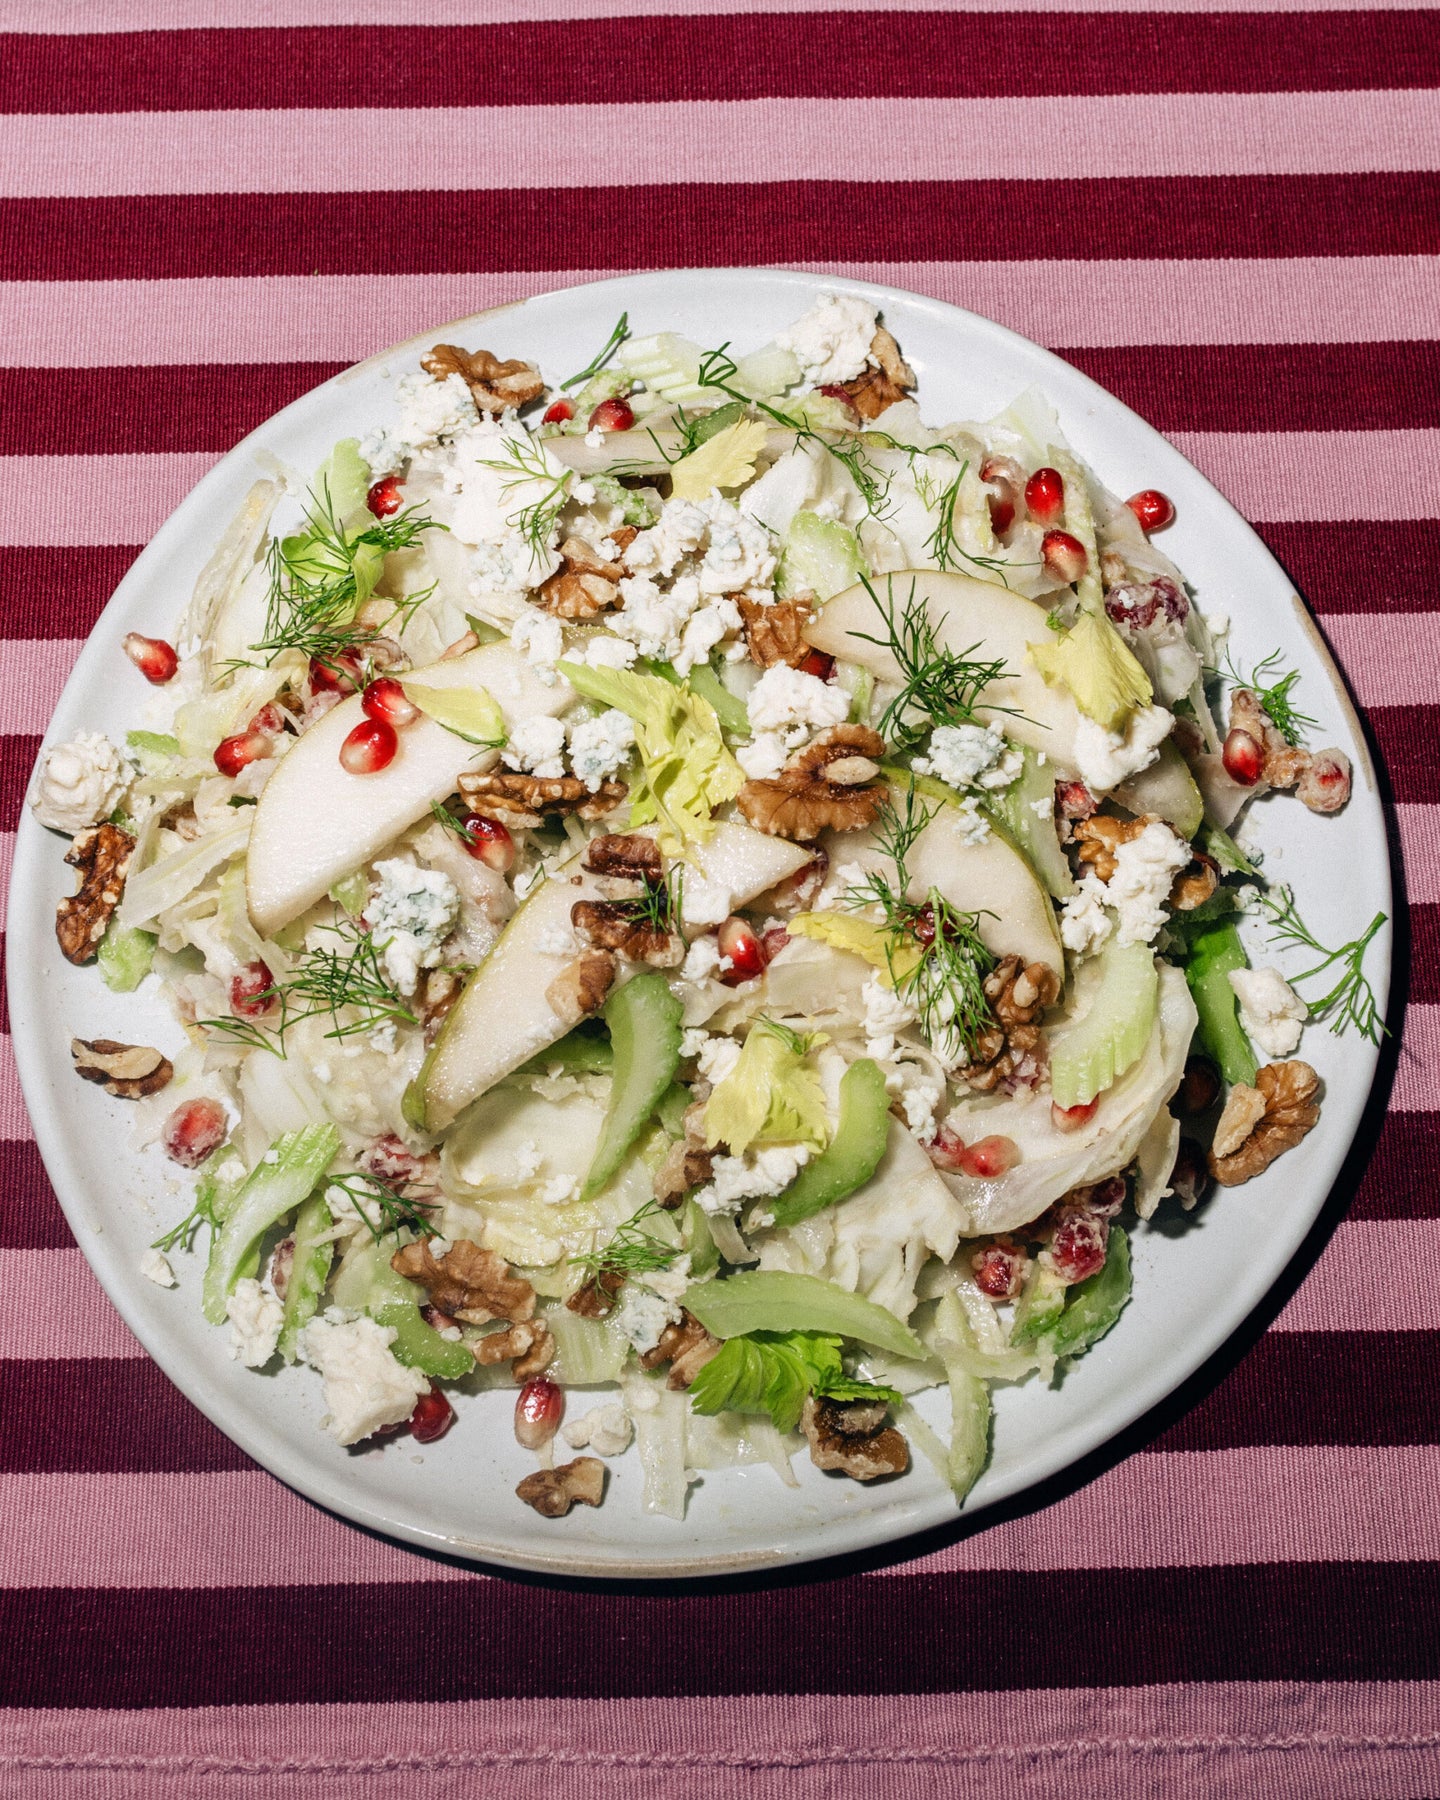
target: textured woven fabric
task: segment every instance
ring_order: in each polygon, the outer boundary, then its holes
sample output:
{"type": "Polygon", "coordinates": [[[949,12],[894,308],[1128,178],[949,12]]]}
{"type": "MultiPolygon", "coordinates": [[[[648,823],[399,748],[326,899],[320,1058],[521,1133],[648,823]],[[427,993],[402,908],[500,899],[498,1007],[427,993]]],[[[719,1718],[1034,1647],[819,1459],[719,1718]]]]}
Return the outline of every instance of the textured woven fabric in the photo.
{"type": "Polygon", "coordinates": [[[638,267],[774,263],[889,281],[984,312],[1055,348],[1171,435],[1255,523],[1308,598],[1368,714],[1409,899],[1388,1054],[1370,1128],[1311,1243],[1258,1321],[1165,1407],[1088,1463],[954,1539],[794,1584],[638,1593],[514,1583],[435,1563],[320,1514],[251,1464],[149,1364],[96,1287],[49,1189],[0,1040],[0,1794],[105,1800],[257,1795],[772,1796],[1416,1796],[1440,1794],[1440,756],[1440,14],[1414,8],[1265,10],[1263,0],[1079,0],[1074,10],[759,0],[745,11],[674,0],[2,0],[0,110],[0,849],[4,862],[39,738],[81,640],[139,547],[206,468],[261,419],[349,362],[437,322],[534,291],[638,267]]]}

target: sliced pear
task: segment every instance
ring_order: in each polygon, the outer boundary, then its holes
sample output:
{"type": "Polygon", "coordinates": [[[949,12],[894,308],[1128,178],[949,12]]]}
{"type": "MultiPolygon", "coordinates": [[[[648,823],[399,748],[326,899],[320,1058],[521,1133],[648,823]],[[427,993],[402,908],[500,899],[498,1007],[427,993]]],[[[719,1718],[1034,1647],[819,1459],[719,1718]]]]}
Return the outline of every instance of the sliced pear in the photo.
{"type": "Polygon", "coordinates": [[[1190,838],[1199,830],[1204,818],[1205,805],[1199,788],[1178,748],[1167,738],[1160,743],[1158,760],[1112,790],[1111,798],[1136,814],[1152,813],[1172,824],[1183,837],[1190,838]]]}
{"type": "MultiPolygon", "coordinates": [[[[332,884],[368,861],[455,788],[461,772],[487,770],[497,759],[498,751],[484,751],[422,715],[399,733],[399,753],[386,769],[366,776],[348,773],[339,762],[340,745],[364,715],[358,694],[343,701],[298,739],[265,785],[257,807],[247,860],[247,897],[252,923],[267,938],[324,896],[332,884]]],[[[544,685],[528,661],[505,644],[494,644],[413,672],[415,682],[434,687],[483,686],[499,704],[509,726],[529,716],[558,714],[574,697],[567,685],[544,685]]]]}
{"type": "Polygon", "coordinates": [[[919,900],[932,886],[961,911],[980,913],[979,934],[989,950],[998,957],[1014,954],[1052,968],[1063,983],[1064,957],[1051,901],[1025,857],[994,829],[978,844],[966,841],[967,824],[957,807],[945,806],[938,810],[918,837],[906,861],[911,875],[910,898],[919,900]]]}
{"type": "Polygon", "coordinates": [[[764,834],[737,820],[719,821],[705,844],[687,846],[683,860],[691,877],[682,891],[682,907],[687,924],[713,924],[798,871],[813,859],[813,853],[782,838],[764,834]]]}
{"type": "MultiPolygon", "coordinates": [[[[886,577],[875,588],[888,607],[892,597],[897,618],[913,594],[925,604],[940,649],[977,660],[1002,660],[1009,674],[987,686],[975,716],[997,722],[1012,740],[1044,753],[1059,779],[1075,777],[1075,735],[1080,716],[1071,695],[1047,684],[1025,657],[1029,644],[1054,642],[1043,606],[996,585],[960,574],[908,569],[886,577]]],[[[899,682],[901,670],[886,643],[886,622],[870,590],[862,582],[833,597],[806,627],[805,637],[816,649],[867,668],[880,679],[899,682]],[[865,640],[880,637],[878,645],[865,640]]]]}

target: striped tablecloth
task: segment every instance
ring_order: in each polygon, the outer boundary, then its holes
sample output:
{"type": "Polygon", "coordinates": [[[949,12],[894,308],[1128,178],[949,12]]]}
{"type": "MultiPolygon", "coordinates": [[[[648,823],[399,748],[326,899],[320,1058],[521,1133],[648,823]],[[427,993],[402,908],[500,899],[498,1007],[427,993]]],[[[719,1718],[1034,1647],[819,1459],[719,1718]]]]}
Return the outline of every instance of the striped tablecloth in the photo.
{"type": "Polygon", "coordinates": [[[1440,1794],[1440,1156],[1440,758],[1440,15],[1410,7],[1262,11],[1263,0],[1006,11],[980,0],[874,9],[862,0],[758,0],[745,12],[681,0],[5,0],[0,6],[0,536],[0,826],[12,831],[39,737],[80,640],[138,548],[201,473],[262,417],[355,358],[457,314],[606,272],[663,265],[783,264],[890,281],[975,308],[1059,350],[1167,432],[1250,516],[1311,601],[1371,721],[1410,897],[1407,1010],[1368,1148],[1285,1290],[1229,1353],[1124,1444],[970,1535],[910,1561],[793,1583],[639,1594],[514,1583],[436,1564],[318,1513],[251,1465],[148,1364],[94,1283],[46,1183],[0,1037],[0,1794],[57,1796],[444,1795],[1004,1795],[1411,1796],[1440,1794]]]}

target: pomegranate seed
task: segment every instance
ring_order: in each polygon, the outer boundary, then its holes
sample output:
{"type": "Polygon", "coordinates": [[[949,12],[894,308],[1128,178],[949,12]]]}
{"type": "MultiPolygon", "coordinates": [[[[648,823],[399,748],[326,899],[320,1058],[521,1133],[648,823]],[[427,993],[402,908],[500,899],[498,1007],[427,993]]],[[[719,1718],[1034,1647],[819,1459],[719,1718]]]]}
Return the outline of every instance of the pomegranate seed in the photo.
{"type": "Polygon", "coordinates": [[[123,638],[123,649],[149,683],[163,685],[172,679],[178,669],[178,655],[174,647],[164,640],[148,638],[133,632],[123,638]]]}
{"type": "Polygon", "coordinates": [[[362,709],[370,719],[382,721],[397,728],[407,725],[418,716],[418,709],[405,695],[402,684],[394,678],[386,676],[373,681],[365,688],[362,700],[362,709]]]}
{"type": "Polygon", "coordinates": [[[1193,1117],[1207,1112],[1220,1097],[1221,1085],[1218,1069],[1208,1059],[1193,1055],[1186,1063],[1181,1083],[1174,1098],[1174,1109],[1181,1117],[1193,1117]]]}
{"type": "Polygon", "coordinates": [[[971,1263],[977,1287],[990,1298],[999,1301],[1014,1299],[1018,1296],[1024,1284],[1029,1262],[1027,1251],[1009,1240],[1001,1239],[972,1254],[971,1263]]]}
{"type": "Polygon", "coordinates": [[[512,835],[503,823],[473,813],[466,816],[462,825],[473,841],[466,846],[470,855],[501,874],[507,873],[515,865],[516,849],[512,835]]]}
{"type": "Polygon", "coordinates": [[[398,476],[392,474],[384,477],[372,485],[368,491],[366,503],[368,508],[376,518],[386,518],[398,512],[403,505],[402,484],[398,476]]]}
{"type": "Polygon", "coordinates": [[[168,1117],[162,1131],[162,1142],[166,1155],[185,1168],[196,1168],[217,1149],[228,1133],[229,1123],[224,1109],[215,1099],[199,1098],[180,1104],[168,1117]]]}
{"type": "Polygon", "coordinates": [[[424,1158],[412,1150],[399,1138],[393,1134],[385,1134],[366,1145],[357,1158],[360,1169],[386,1185],[398,1189],[421,1176],[424,1166],[424,1158]]]}
{"type": "Polygon", "coordinates": [[[1169,1178],[1169,1185],[1186,1211],[1193,1208],[1204,1195],[1211,1183],[1204,1152],[1199,1144],[1193,1139],[1182,1136],[1176,1160],[1169,1178]]]}
{"type": "Polygon", "coordinates": [[[417,1442],[429,1444],[443,1436],[454,1422],[455,1412],[443,1391],[433,1388],[418,1399],[409,1421],[409,1432],[417,1442]]]}
{"type": "Polygon", "coordinates": [[[222,740],[213,753],[214,763],[221,774],[234,778],[248,765],[269,755],[272,746],[271,739],[262,732],[248,730],[222,740]]]}
{"type": "Polygon", "coordinates": [[[728,960],[730,967],[722,970],[718,977],[724,984],[734,986],[755,978],[762,974],[766,965],[766,956],[761,942],[747,922],[732,914],[720,927],[717,935],[722,961],[728,960]]]}
{"type": "Polygon", "coordinates": [[[542,422],[546,424],[564,423],[574,418],[575,412],[574,404],[569,398],[561,397],[556,399],[544,413],[542,422]]]}
{"type": "Polygon", "coordinates": [[[790,935],[784,926],[776,926],[764,932],[760,942],[766,966],[783,950],[790,940],[790,935]]]}
{"type": "Polygon", "coordinates": [[[822,385],[818,390],[821,394],[841,402],[853,413],[858,414],[854,397],[844,385],[836,383],[822,385]]]}
{"type": "Polygon", "coordinates": [[[635,425],[633,411],[626,398],[615,396],[600,402],[590,416],[587,429],[607,432],[627,431],[635,425]]]}
{"type": "Polygon", "coordinates": [[[1051,1116],[1053,1124],[1057,1130],[1067,1133],[1082,1129],[1093,1117],[1098,1107],[1098,1096],[1089,1102],[1076,1105],[1069,1108],[1063,1108],[1052,1102],[1051,1116]]]}
{"type": "Polygon", "coordinates": [[[1057,1227],[1050,1247],[1056,1270],[1067,1283],[1078,1283],[1097,1273],[1104,1266],[1109,1222],[1086,1211],[1067,1211],[1057,1227]]]}
{"type": "Polygon", "coordinates": [[[561,1388],[547,1376],[539,1375],[527,1381],[517,1397],[514,1416],[514,1433],[518,1442],[527,1449],[538,1450],[555,1436],[564,1412],[564,1398],[561,1388]]]}
{"type": "Polygon", "coordinates": [[[1174,504],[1164,493],[1157,490],[1142,490],[1129,498],[1125,503],[1146,533],[1162,529],[1172,524],[1176,516],[1174,504]]]}
{"type": "Polygon", "coordinates": [[[1300,777],[1296,790],[1297,796],[1308,809],[1320,814],[1337,813],[1348,801],[1351,793],[1352,779],[1349,760],[1339,750],[1322,750],[1313,755],[1300,777]]]}
{"type": "Polygon", "coordinates": [[[1077,1190],[1078,1194],[1083,1196],[1084,1210],[1098,1217],[1108,1219],[1117,1215],[1122,1209],[1129,1194],[1125,1176],[1116,1174],[1086,1189],[1077,1190]]]}
{"type": "Polygon", "coordinates": [[[258,711],[249,723],[248,731],[274,737],[283,734],[285,727],[285,718],[280,708],[275,703],[269,703],[258,711]]]}
{"type": "Polygon", "coordinates": [[[274,980],[271,970],[263,961],[256,960],[247,965],[240,973],[231,978],[229,989],[232,1012],[239,1016],[252,1018],[264,1016],[276,1005],[278,999],[273,993],[274,980]]]}
{"type": "Polygon", "coordinates": [[[927,1148],[931,1161],[936,1167],[952,1172],[960,1172],[966,1147],[962,1139],[948,1126],[941,1124],[927,1148]]]}
{"type": "Polygon", "coordinates": [[[1047,572],[1065,584],[1073,584],[1084,575],[1089,559],[1083,545],[1069,533],[1058,530],[1046,531],[1041,542],[1041,557],[1047,572]]]}
{"type": "Polygon", "coordinates": [[[382,771],[394,758],[398,749],[398,739],[393,726],[383,720],[366,718],[348,734],[340,748],[339,759],[343,767],[352,774],[365,775],[382,771]]]}
{"type": "Polygon", "coordinates": [[[1262,747],[1252,735],[1243,729],[1237,728],[1230,731],[1225,740],[1222,755],[1223,768],[1237,784],[1247,787],[1254,786],[1262,777],[1265,759],[1262,747]]]}
{"type": "Polygon", "coordinates": [[[309,667],[309,678],[312,692],[335,692],[343,695],[355,692],[361,685],[360,667],[353,657],[341,655],[331,664],[312,657],[309,667]]]}
{"type": "Polygon", "coordinates": [[[1056,804],[1061,816],[1068,820],[1082,820],[1091,817],[1098,809],[1098,803],[1084,782],[1077,781],[1057,783],[1055,792],[1056,804]]]}
{"type": "Polygon", "coordinates": [[[965,1148],[959,1160],[960,1172],[978,1179],[994,1178],[1003,1175],[1020,1161],[1020,1149],[1012,1138],[992,1134],[965,1148]]]}
{"type": "Polygon", "coordinates": [[[1024,492],[1026,506],[1031,518],[1043,525],[1053,525],[1062,518],[1064,509],[1064,481],[1059,472],[1053,468],[1043,467],[1034,472],[1026,482],[1024,492]]]}
{"type": "Polygon", "coordinates": [[[830,680],[835,668],[835,658],[823,652],[812,649],[798,666],[800,672],[806,673],[826,682],[830,680]]]}
{"type": "Polygon", "coordinates": [[[1010,531],[1015,519],[1015,506],[1011,500],[1002,500],[991,497],[987,500],[992,529],[997,537],[1003,537],[1010,531]]]}

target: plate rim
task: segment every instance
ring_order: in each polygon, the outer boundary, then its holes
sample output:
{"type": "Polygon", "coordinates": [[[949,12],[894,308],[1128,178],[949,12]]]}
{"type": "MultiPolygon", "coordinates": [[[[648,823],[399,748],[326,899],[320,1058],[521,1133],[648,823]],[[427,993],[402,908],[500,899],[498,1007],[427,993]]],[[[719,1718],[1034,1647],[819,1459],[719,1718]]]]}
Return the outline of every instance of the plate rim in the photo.
{"type": "MultiPolygon", "coordinates": [[[[1280,1282],[1316,1226],[1360,1133],[1381,1066],[1381,1046],[1355,1045],[1369,1059],[1353,1130],[1326,1151],[1318,1196],[1276,1236],[1264,1278],[1243,1284],[1243,1302],[1216,1310],[1210,1328],[1186,1337],[1120,1400],[1109,1403],[1101,1429],[1065,1431],[1029,1457],[1022,1469],[942,1516],[945,1497],[900,1499],[891,1510],[823,1520],[797,1544],[781,1541],[731,1552],[668,1552],[662,1560],[631,1557],[605,1547],[557,1539],[554,1554],[432,1531],[368,1502],[317,1463],[293,1470],[229,1411],[227,1398],[130,1304],[131,1288],[98,1265],[64,1190],[83,1179],[69,1164],[65,1135],[52,1115],[33,1028],[16,1029],[16,1003],[38,998],[39,978],[20,952],[34,934],[7,925],[6,966],[12,1045],[20,1088],[47,1174],[89,1268],[147,1355],[198,1409],[265,1472],[307,1501],[368,1531],[439,1556],[501,1572],[609,1583],[689,1582],[775,1572],[801,1562],[815,1579],[838,1557],[888,1552],[903,1561],[905,1544],[918,1535],[983,1526],[986,1512],[1042,1486],[1102,1450],[1196,1374],[1246,1323],[1280,1282]]],[[[186,514],[202,511],[229,467],[255,450],[256,440],[329,388],[337,388],[437,339],[560,296],[595,295],[730,277],[787,286],[808,297],[835,290],[926,309],[943,325],[997,340],[1063,373],[1063,379],[1181,461],[1221,506],[1228,531],[1239,530],[1289,591],[1291,609],[1329,679],[1351,741],[1349,747],[1377,814],[1386,851],[1382,874],[1387,920],[1378,939],[1373,985],[1385,1017],[1391,997],[1397,883],[1381,788],[1362,717],[1315,618],[1279,561],[1238,509],[1176,445],[1116,396],[1050,349],[977,312],[895,285],[789,268],[740,266],[649,270],[548,289],[427,328],[349,365],[263,420],[217,460],[162,522],[122,577],[90,631],[41,738],[37,764],[92,645],[165,555],[162,539],[187,529],[186,514]]],[[[26,920],[29,884],[43,846],[54,841],[25,804],[35,774],[33,765],[22,794],[8,898],[10,921],[26,920]]],[[[44,1009],[25,1008],[37,1020],[44,1009]]]]}

